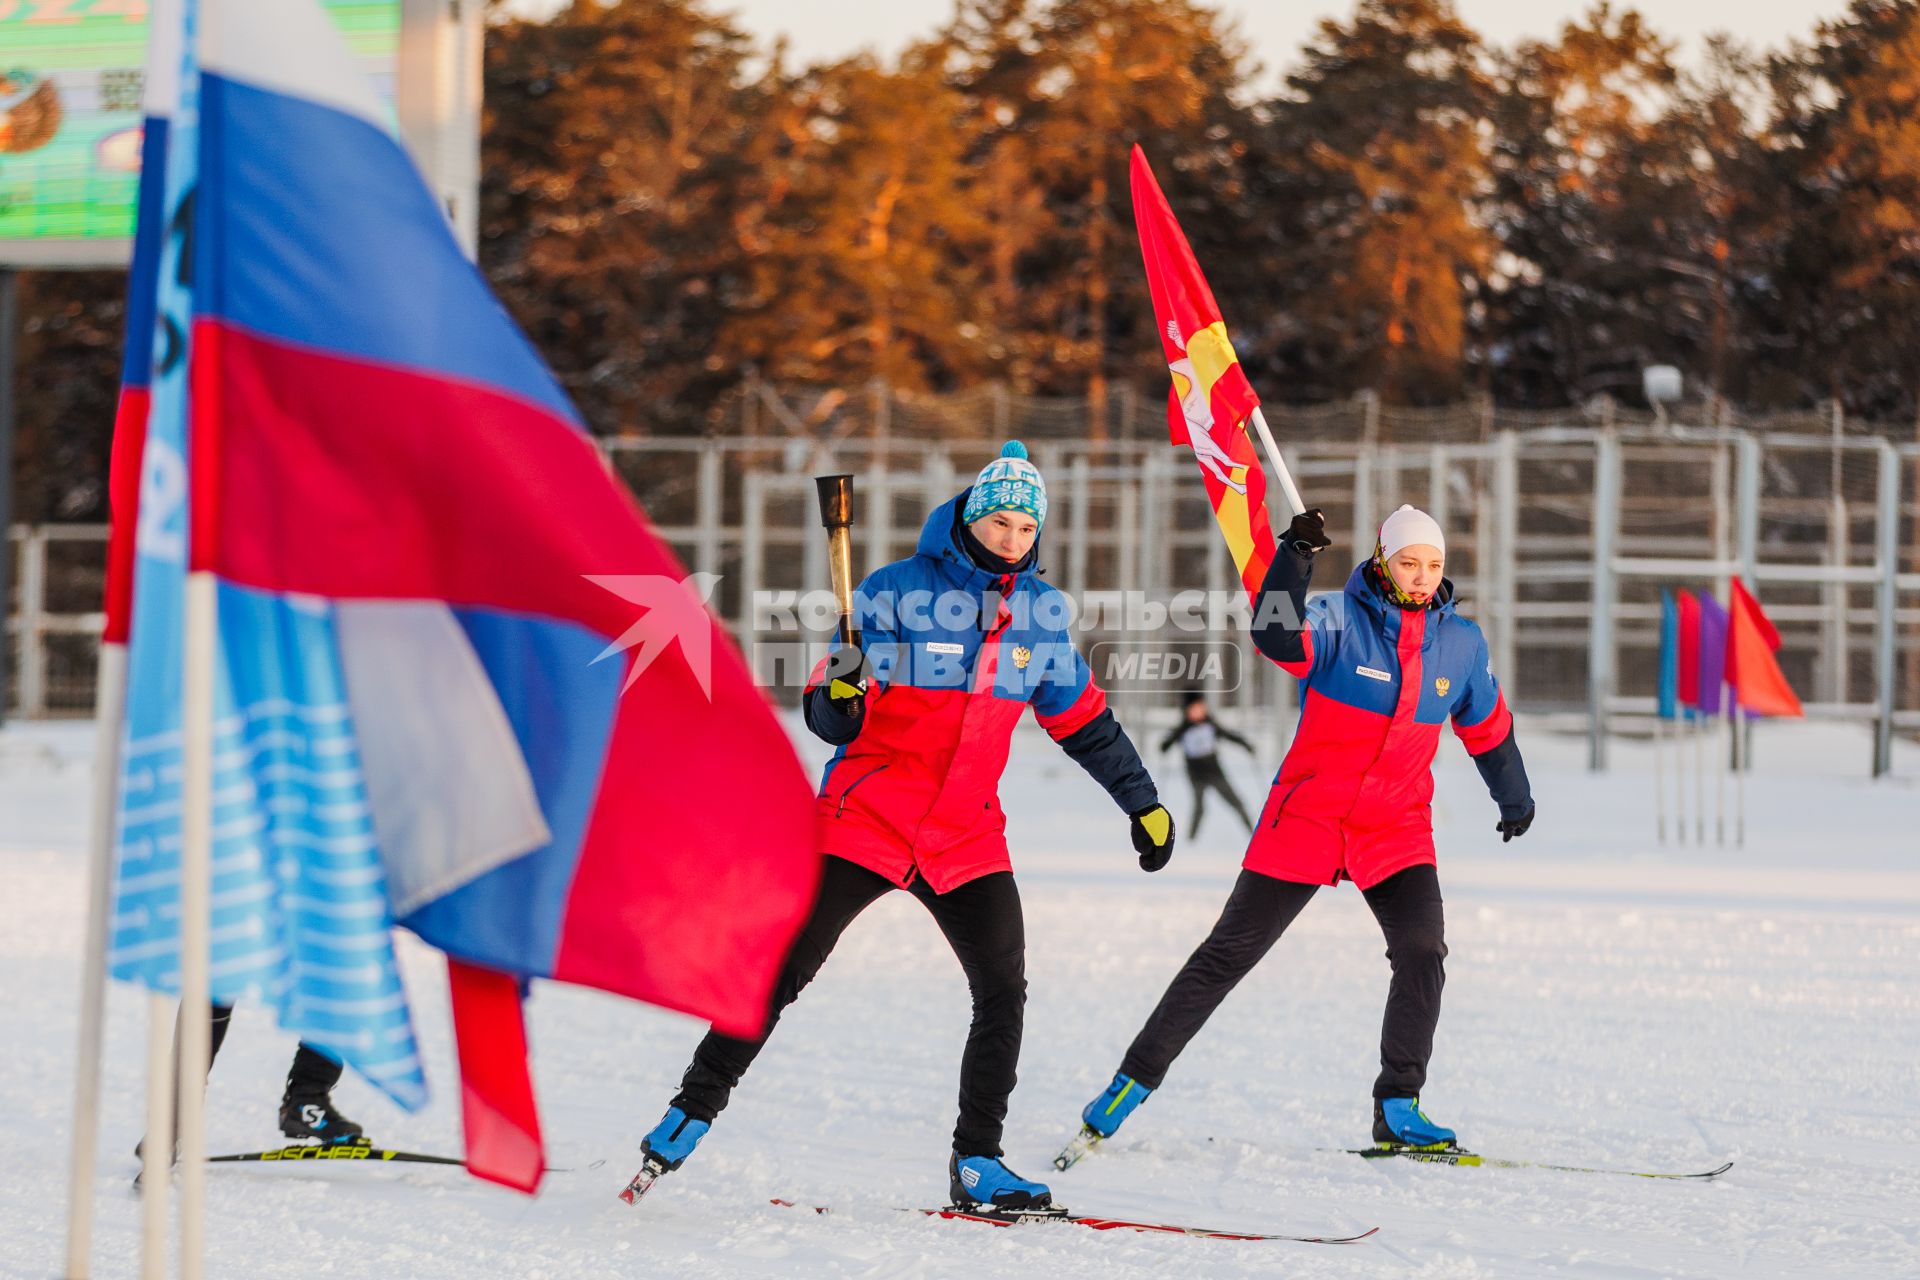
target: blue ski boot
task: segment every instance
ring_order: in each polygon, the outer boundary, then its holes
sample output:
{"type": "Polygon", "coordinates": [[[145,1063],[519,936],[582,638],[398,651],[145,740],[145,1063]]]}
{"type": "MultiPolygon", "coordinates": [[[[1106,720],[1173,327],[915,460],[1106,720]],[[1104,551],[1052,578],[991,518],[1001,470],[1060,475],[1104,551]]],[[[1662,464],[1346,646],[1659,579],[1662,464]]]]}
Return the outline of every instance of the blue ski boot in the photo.
{"type": "Polygon", "coordinates": [[[1112,1135],[1132,1112],[1149,1096],[1152,1091],[1124,1073],[1117,1073],[1106,1090],[1083,1109],[1081,1131],[1054,1159],[1054,1168],[1064,1171],[1076,1164],[1101,1142],[1112,1135]]]}
{"type": "Polygon", "coordinates": [[[678,1169],[691,1154],[710,1127],[710,1122],[689,1116],[675,1105],[642,1141],[643,1167],[620,1194],[620,1200],[635,1206],[661,1175],[678,1169]]]}
{"type": "Polygon", "coordinates": [[[1050,1187],[1019,1178],[996,1156],[962,1156],[955,1152],[949,1160],[951,1205],[954,1210],[985,1216],[1016,1217],[1060,1217],[1066,1211],[1052,1207],[1050,1187]]]}
{"type": "Polygon", "coordinates": [[[1420,1108],[1418,1097],[1375,1099],[1373,1127],[1373,1137],[1382,1147],[1449,1148],[1456,1144],[1456,1132],[1430,1120],[1420,1108]]]}

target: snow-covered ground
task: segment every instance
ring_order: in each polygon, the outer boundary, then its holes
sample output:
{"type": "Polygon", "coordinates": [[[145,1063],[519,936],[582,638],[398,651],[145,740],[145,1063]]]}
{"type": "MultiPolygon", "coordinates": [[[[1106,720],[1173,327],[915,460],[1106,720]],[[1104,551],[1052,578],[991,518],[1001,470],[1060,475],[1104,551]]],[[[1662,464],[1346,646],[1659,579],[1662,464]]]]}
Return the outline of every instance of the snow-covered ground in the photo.
{"type": "MultiPolygon", "coordinates": [[[[1867,782],[1865,737],[1833,726],[1762,726],[1744,851],[1656,845],[1649,753],[1618,744],[1611,775],[1584,773],[1584,744],[1522,724],[1541,816],[1526,840],[1501,847],[1479,779],[1454,744],[1443,749],[1436,816],[1450,919],[1447,1005],[1425,1104],[1479,1150],[1567,1163],[1686,1170],[1738,1162],[1715,1184],[1370,1162],[1317,1150],[1364,1141],[1386,969],[1379,935],[1354,890],[1325,890],[1109,1147],[1053,1182],[1059,1199],[1083,1211],[1231,1228],[1380,1234],[1356,1246],[1227,1243],[1046,1227],[1004,1231],[889,1212],[940,1201],[967,1002],[960,971],[920,907],[895,894],[858,922],[776,1037],[697,1156],[634,1213],[615,1199],[702,1029],[690,1020],[590,992],[543,984],[531,1008],[538,1084],[555,1173],[538,1199],[521,1198],[440,1167],[227,1167],[210,1172],[210,1274],[235,1277],[942,1276],[1920,1276],[1920,752],[1903,746],[1896,779],[1867,782]],[[776,1196],[835,1206],[827,1218],[768,1204],[776,1196]]],[[[1006,1141],[1013,1168],[1040,1177],[1161,990],[1213,920],[1238,867],[1239,827],[1218,807],[1160,876],[1138,873],[1120,815],[1042,735],[1022,736],[1005,789],[1027,917],[1031,991],[1025,1050],[1006,1141]]],[[[88,729],[67,724],[0,731],[0,1137],[0,1276],[50,1277],[60,1265],[82,902],[88,729]]],[[[119,988],[111,996],[95,1274],[136,1274],[132,1148],[140,1132],[142,999],[119,988]]],[[[434,953],[410,944],[403,958],[437,1093],[425,1113],[405,1117],[350,1078],[336,1097],[389,1144],[457,1153],[459,1121],[443,980],[434,953]]],[[[269,1145],[292,1039],[243,1007],[211,1080],[210,1144],[225,1151],[269,1145]]],[[[1183,822],[1187,791],[1170,756],[1156,770],[1183,822]]],[[[1228,757],[1251,804],[1263,794],[1262,774],[1228,757]]]]}

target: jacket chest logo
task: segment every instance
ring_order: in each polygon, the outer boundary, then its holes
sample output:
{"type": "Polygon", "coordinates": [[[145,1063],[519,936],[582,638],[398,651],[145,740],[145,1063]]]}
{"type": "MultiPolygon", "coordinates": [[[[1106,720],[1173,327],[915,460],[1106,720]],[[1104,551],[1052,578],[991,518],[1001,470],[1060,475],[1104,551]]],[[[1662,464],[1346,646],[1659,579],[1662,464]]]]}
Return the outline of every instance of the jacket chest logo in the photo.
{"type": "Polygon", "coordinates": [[[1434,682],[1435,693],[1442,698],[1446,697],[1450,688],[1450,680],[1446,677],[1437,677],[1434,682]]]}
{"type": "Polygon", "coordinates": [[[1365,677],[1384,682],[1389,682],[1393,679],[1389,672],[1364,665],[1356,666],[1356,673],[1365,677]]]}
{"type": "Polygon", "coordinates": [[[929,641],[925,646],[930,653],[955,655],[964,654],[966,648],[959,643],[936,642],[929,641]]]}
{"type": "Polygon", "coordinates": [[[1031,649],[1025,646],[1017,645],[1012,648],[1012,657],[1014,665],[1017,669],[1025,669],[1030,663],[1032,655],[1031,649]]]}

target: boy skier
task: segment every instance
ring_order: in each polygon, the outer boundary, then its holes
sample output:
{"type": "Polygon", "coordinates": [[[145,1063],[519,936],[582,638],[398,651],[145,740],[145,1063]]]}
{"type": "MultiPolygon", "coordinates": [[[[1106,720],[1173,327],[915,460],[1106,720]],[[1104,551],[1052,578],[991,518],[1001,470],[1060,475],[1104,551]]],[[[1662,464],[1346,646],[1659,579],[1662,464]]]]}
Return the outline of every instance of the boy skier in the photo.
{"type": "Polygon", "coordinates": [[[961,1062],[959,1111],[948,1168],[953,1202],[970,1210],[1013,1214],[1054,1212],[1048,1186],[1017,1177],[1002,1161],[1001,1137],[1022,1036],[1025,993],[1023,920],[997,793],[1012,731],[1026,708],[1130,817],[1132,841],[1143,871],[1158,871],[1171,856],[1175,828],[1146,769],[1070,638],[1064,599],[1037,578],[1035,545],[1048,510],[1044,481],[1018,442],[1009,442],[969,488],[930,513],[914,555],[870,573],[855,597],[860,652],[835,649],[804,694],[805,719],[813,733],[838,747],[823,776],[814,819],[825,868],[816,904],[777,982],[768,1026],[757,1041],[710,1033],[701,1041],[664,1118],[643,1140],[644,1167],[623,1196],[630,1204],[691,1154],[766,1041],[781,1010],[809,983],[851,920],[887,891],[904,888],[930,911],[966,971],[972,998],[972,1023],[961,1062]]]}
{"type": "Polygon", "coordinates": [[[1183,718],[1160,743],[1162,754],[1177,745],[1181,746],[1194,796],[1194,813],[1188,832],[1190,840],[1199,834],[1207,789],[1217,790],[1252,835],[1253,822],[1227,776],[1218,756],[1217,743],[1222,739],[1237,745],[1257,758],[1257,754],[1249,741],[1211,718],[1204,694],[1196,691],[1188,694],[1183,718]]]}
{"type": "Polygon", "coordinates": [[[1403,505],[1382,524],[1373,556],[1354,568],[1342,592],[1305,603],[1315,554],[1330,545],[1319,510],[1304,511],[1289,527],[1256,600],[1252,638],[1260,651],[1303,682],[1299,730],[1276,778],[1234,889],[1216,925],[1172,983],[1128,1050],[1110,1086],[1084,1109],[1082,1132],[1054,1162],[1063,1170],[1112,1133],[1162,1083],[1167,1069],[1225,997],[1268,951],[1321,885],[1351,879],[1362,892],[1386,939],[1392,972],[1381,1040],[1381,1071],[1374,1085],[1373,1137],[1382,1146],[1447,1147],[1456,1133],[1431,1121],[1419,1108],[1444,984],[1444,922],[1431,827],[1432,763],[1442,722],[1451,721],[1499,809],[1502,841],[1525,834],[1535,816],[1528,780],[1481,632],[1454,610],[1452,584],[1442,576],[1446,543],[1437,522],[1421,511],[1403,505]]]}

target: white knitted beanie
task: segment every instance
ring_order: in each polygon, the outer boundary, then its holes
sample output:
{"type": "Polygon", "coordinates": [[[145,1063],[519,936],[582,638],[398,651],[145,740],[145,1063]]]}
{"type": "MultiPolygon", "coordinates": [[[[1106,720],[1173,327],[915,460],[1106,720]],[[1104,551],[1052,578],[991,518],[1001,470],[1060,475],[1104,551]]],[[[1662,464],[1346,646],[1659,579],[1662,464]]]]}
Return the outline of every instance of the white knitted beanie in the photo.
{"type": "Polygon", "coordinates": [[[1417,545],[1431,545],[1445,555],[1444,535],[1438,523],[1428,514],[1409,505],[1402,505],[1382,523],[1379,535],[1379,550],[1383,559],[1389,560],[1405,547],[1417,545]]]}

